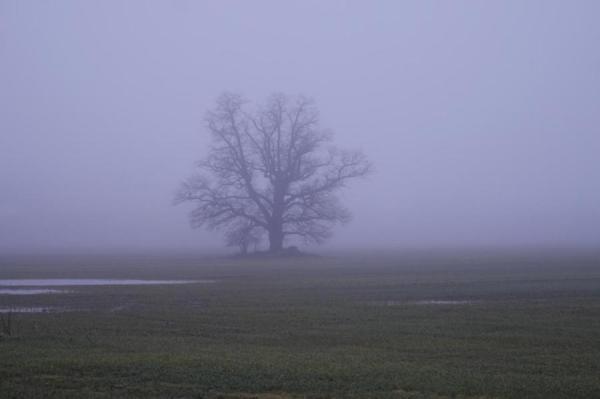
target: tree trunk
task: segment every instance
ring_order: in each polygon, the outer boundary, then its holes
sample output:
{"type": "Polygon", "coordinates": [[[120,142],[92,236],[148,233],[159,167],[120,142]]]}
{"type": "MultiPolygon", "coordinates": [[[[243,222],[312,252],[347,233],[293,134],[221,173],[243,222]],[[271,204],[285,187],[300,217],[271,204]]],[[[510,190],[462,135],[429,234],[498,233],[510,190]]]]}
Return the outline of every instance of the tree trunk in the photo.
{"type": "Polygon", "coordinates": [[[273,184],[274,189],[273,198],[273,208],[269,228],[269,252],[274,253],[281,252],[283,249],[283,241],[284,237],[283,230],[284,198],[288,186],[286,182],[280,178],[277,178],[273,184]]]}
{"type": "Polygon", "coordinates": [[[277,225],[272,225],[269,231],[269,251],[273,253],[281,252],[283,248],[283,233],[281,224],[277,225]]]}

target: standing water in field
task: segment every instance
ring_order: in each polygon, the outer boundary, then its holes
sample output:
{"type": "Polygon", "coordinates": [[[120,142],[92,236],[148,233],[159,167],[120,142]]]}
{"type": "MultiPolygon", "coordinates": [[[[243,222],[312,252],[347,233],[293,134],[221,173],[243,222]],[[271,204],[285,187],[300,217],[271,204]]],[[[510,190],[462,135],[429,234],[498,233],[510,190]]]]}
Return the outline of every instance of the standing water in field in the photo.
{"type": "Polygon", "coordinates": [[[109,285],[162,285],[179,284],[202,283],[213,283],[213,280],[147,280],[125,279],[5,279],[0,281],[0,287],[26,287],[37,286],[41,287],[58,286],[86,286],[109,285]]]}
{"type": "Polygon", "coordinates": [[[473,303],[473,301],[467,300],[420,300],[415,302],[414,303],[414,304],[419,305],[460,305],[469,304],[473,303]]]}
{"type": "Polygon", "coordinates": [[[42,307],[36,306],[34,307],[0,307],[0,314],[21,313],[44,313],[63,312],[69,310],[65,308],[49,307],[42,307]]]}
{"type": "MultiPolygon", "coordinates": [[[[68,290],[56,289],[40,288],[34,289],[21,287],[54,287],[77,286],[115,286],[138,285],[169,285],[180,284],[203,283],[212,283],[212,280],[146,280],[124,279],[5,279],[0,281],[0,295],[28,295],[51,294],[63,294],[73,292],[68,290]]],[[[44,307],[0,307],[0,313],[37,313],[60,312],[68,310],[64,308],[44,307]]]]}
{"type": "Polygon", "coordinates": [[[407,301],[397,300],[377,301],[371,302],[371,304],[381,306],[393,306],[416,305],[462,305],[471,304],[475,302],[471,300],[433,300],[429,299],[427,300],[407,301]]]}
{"type": "Polygon", "coordinates": [[[0,288],[0,295],[28,295],[51,294],[59,294],[71,292],[66,290],[48,289],[43,288],[39,289],[19,288],[0,288]]]}

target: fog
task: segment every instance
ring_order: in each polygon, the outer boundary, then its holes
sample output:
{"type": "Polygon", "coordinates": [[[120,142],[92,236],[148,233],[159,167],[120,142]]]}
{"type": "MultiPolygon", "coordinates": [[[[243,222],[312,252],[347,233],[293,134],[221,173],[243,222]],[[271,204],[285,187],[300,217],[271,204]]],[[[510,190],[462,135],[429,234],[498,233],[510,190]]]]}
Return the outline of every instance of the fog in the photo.
{"type": "Polygon", "coordinates": [[[333,129],[338,147],[362,150],[374,164],[376,172],[340,193],[355,218],[339,229],[324,248],[503,247],[598,247],[600,243],[600,24],[600,3],[595,1],[402,2],[332,1],[132,1],[58,2],[2,0],[0,8],[0,251],[159,249],[209,249],[223,246],[219,233],[190,229],[187,205],[171,205],[177,186],[194,171],[194,162],[206,155],[209,138],[202,117],[223,91],[236,91],[259,103],[273,92],[308,95],[317,101],[323,126],[333,129]]]}

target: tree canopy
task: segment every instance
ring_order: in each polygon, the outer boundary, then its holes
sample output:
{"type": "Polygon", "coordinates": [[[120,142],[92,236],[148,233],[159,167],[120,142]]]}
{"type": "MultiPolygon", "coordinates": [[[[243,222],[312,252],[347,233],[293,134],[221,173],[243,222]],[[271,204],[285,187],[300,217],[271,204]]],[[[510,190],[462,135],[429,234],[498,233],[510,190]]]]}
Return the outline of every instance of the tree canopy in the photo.
{"type": "Polygon", "coordinates": [[[341,205],[336,193],[352,179],[367,175],[371,170],[371,164],[361,152],[340,150],[331,145],[332,133],[320,127],[318,111],[313,101],[305,97],[274,94],[263,105],[253,108],[240,94],[226,93],[219,97],[215,108],[206,114],[206,125],[212,136],[212,142],[206,157],[197,164],[198,172],[183,183],[176,196],[176,202],[193,202],[195,206],[190,215],[192,226],[224,230],[229,241],[245,242],[244,233],[258,238],[263,233],[268,234],[269,250],[273,252],[281,251],[287,238],[297,237],[307,242],[320,243],[330,237],[334,224],[348,222],[351,213],[341,205]]]}

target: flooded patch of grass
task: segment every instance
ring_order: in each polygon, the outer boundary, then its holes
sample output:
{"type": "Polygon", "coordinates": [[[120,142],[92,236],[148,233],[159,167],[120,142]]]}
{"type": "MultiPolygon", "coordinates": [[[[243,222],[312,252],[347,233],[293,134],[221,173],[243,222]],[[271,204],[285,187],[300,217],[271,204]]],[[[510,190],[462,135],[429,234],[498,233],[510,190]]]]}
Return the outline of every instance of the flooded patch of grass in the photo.
{"type": "Polygon", "coordinates": [[[31,295],[54,294],[63,294],[73,292],[68,290],[46,289],[40,289],[18,288],[0,288],[0,295],[31,295]]]}
{"type": "Polygon", "coordinates": [[[411,302],[416,305],[462,305],[471,304],[475,302],[476,301],[468,300],[419,300],[417,301],[411,302]]]}
{"type": "Polygon", "coordinates": [[[374,301],[370,302],[371,305],[378,306],[400,306],[423,305],[466,305],[475,303],[479,303],[482,301],[464,300],[445,300],[428,299],[424,300],[390,300],[374,301]]]}
{"type": "Polygon", "coordinates": [[[110,286],[119,285],[165,285],[182,284],[205,283],[214,283],[214,280],[154,280],[132,279],[0,279],[0,287],[27,287],[38,286],[42,287],[59,286],[99,286],[106,285],[110,286]]]}
{"type": "Polygon", "coordinates": [[[45,307],[41,306],[23,307],[13,306],[15,307],[0,307],[0,313],[4,314],[13,313],[49,313],[64,312],[69,310],[65,308],[55,307],[45,307]]]}

